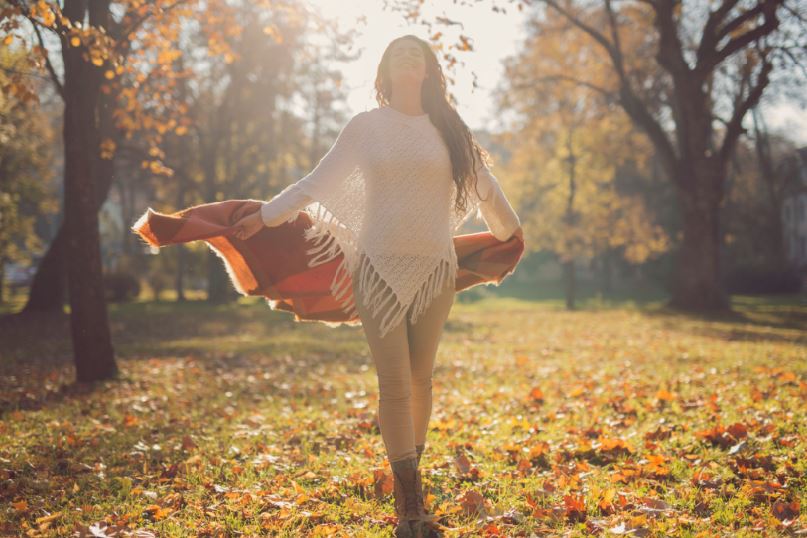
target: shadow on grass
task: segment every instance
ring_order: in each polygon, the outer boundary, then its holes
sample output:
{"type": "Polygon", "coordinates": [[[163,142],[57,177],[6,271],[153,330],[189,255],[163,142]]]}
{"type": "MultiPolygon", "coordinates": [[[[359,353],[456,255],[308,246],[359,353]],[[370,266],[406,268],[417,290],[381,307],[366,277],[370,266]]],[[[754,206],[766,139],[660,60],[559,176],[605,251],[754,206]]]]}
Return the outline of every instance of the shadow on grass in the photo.
{"type": "MultiPolygon", "coordinates": [[[[357,336],[362,328],[345,326],[333,328],[314,322],[293,322],[291,314],[271,311],[259,303],[211,305],[204,301],[189,301],[184,303],[146,302],[109,305],[110,326],[116,355],[126,359],[155,358],[188,354],[226,353],[253,354],[271,354],[279,349],[289,353],[299,352],[311,355],[324,355],[342,351],[357,352],[357,336]]],[[[21,362],[62,362],[71,358],[69,314],[43,313],[22,316],[8,315],[0,317],[0,339],[3,343],[0,372],[21,362]]]]}
{"type": "Polygon", "coordinates": [[[695,334],[725,341],[779,342],[807,343],[807,333],[803,330],[807,325],[807,308],[799,295],[784,295],[782,296],[731,296],[731,311],[719,313],[706,313],[700,314],[685,312],[662,305],[657,308],[648,308],[642,312],[652,318],[661,320],[666,328],[679,329],[682,324],[686,324],[687,330],[695,334]]]}
{"type": "MultiPolygon", "coordinates": [[[[666,327],[675,328],[685,322],[689,330],[707,337],[732,341],[776,341],[799,342],[807,341],[804,329],[807,325],[807,294],[758,295],[732,295],[731,300],[732,312],[716,314],[684,312],[667,306],[669,295],[661,288],[648,283],[604,293],[592,282],[582,281],[578,287],[575,310],[593,312],[621,309],[634,310],[655,319],[662,320],[666,327]]],[[[540,282],[536,284],[527,284],[510,279],[497,286],[479,286],[468,290],[459,296],[463,304],[484,306],[483,298],[513,299],[519,301],[540,302],[542,307],[552,310],[567,311],[562,286],[556,282],[540,282]]]]}
{"type": "MultiPolygon", "coordinates": [[[[299,380],[319,368],[337,365],[350,371],[363,369],[369,362],[369,352],[360,327],[344,326],[333,328],[314,322],[295,323],[290,313],[270,311],[264,304],[254,301],[211,306],[205,301],[190,301],[182,303],[148,302],[109,305],[110,328],[118,366],[125,361],[192,359],[204,370],[236,373],[239,369],[260,372],[280,367],[299,380]]],[[[69,315],[64,313],[39,313],[35,314],[0,316],[0,415],[13,409],[37,409],[44,405],[57,404],[74,395],[85,395],[93,386],[74,383],[69,315]]],[[[125,367],[122,374],[116,381],[126,382],[125,367]]]]}

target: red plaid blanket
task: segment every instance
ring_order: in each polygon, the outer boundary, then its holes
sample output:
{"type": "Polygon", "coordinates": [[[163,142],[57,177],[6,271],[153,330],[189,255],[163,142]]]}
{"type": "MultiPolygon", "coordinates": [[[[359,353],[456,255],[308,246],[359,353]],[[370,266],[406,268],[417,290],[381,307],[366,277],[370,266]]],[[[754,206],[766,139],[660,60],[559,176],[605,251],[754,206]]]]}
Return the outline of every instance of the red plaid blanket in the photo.
{"type": "MultiPolygon", "coordinates": [[[[308,267],[309,256],[305,251],[311,247],[306,241],[302,232],[313,224],[308,214],[301,210],[294,221],[271,227],[266,227],[243,241],[231,234],[240,219],[259,209],[262,202],[255,200],[229,200],[193,206],[171,214],[160,213],[149,208],[130,229],[153,247],[203,240],[222,258],[233,285],[243,295],[264,296],[272,309],[293,312],[296,321],[320,321],[335,325],[361,323],[356,316],[350,317],[341,309],[329,289],[342,256],[315,267],[308,267]]],[[[523,254],[524,242],[515,236],[503,243],[487,232],[459,235],[453,238],[458,260],[456,292],[481,284],[498,284],[515,269],[523,254]]]]}

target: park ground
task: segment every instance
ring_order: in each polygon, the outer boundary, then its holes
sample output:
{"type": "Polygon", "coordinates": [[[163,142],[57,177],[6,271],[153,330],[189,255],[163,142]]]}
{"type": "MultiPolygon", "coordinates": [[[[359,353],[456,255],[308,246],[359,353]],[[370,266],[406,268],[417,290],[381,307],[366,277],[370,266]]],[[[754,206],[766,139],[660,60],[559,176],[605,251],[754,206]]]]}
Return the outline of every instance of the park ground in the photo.
{"type": "MultiPolygon", "coordinates": [[[[657,301],[584,301],[578,311],[566,311],[559,301],[518,299],[525,295],[502,288],[502,294],[464,292],[447,322],[435,369],[433,411],[422,465],[429,509],[441,516],[450,536],[795,536],[807,534],[807,420],[807,307],[803,297],[733,297],[736,316],[718,319],[687,316],[664,310],[657,301]]],[[[377,382],[360,326],[331,328],[317,323],[294,323],[288,313],[270,311],[260,299],[245,298],[230,306],[147,301],[110,306],[110,320],[121,377],[92,388],[73,385],[67,316],[0,323],[0,536],[390,536],[395,522],[389,470],[376,420],[377,382]]]]}

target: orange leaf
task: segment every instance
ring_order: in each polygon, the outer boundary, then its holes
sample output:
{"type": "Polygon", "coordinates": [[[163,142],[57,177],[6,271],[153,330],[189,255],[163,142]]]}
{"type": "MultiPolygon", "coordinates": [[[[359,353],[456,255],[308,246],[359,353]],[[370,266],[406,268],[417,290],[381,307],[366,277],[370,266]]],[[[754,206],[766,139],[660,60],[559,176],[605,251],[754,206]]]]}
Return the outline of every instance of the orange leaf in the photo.
{"type": "Polygon", "coordinates": [[[800,504],[796,499],[795,501],[789,502],[777,501],[772,504],[772,513],[779,521],[795,520],[799,515],[800,511],[800,504]]]}
{"type": "Polygon", "coordinates": [[[568,494],[563,498],[566,517],[571,521],[584,521],[586,518],[585,500],[583,495],[568,494]]]}
{"type": "Polygon", "coordinates": [[[529,396],[532,400],[540,403],[544,401],[544,397],[543,393],[540,388],[536,387],[534,387],[530,392],[529,396]]]}
{"type": "Polygon", "coordinates": [[[374,490],[377,500],[389,494],[393,491],[393,486],[394,486],[392,474],[386,472],[382,469],[375,469],[373,472],[373,480],[374,490]]]}
{"type": "Polygon", "coordinates": [[[459,472],[464,475],[469,473],[471,469],[471,463],[465,454],[460,454],[459,456],[455,457],[454,462],[459,472]]]}
{"type": "Polygon", "coordinates": [[[486,512],[485,511],[485,498],[477,491],[471,490],[463,493],[457,496],[456,499],[460,504],[464,513],[467,515],[474,515],[486,512]]]}

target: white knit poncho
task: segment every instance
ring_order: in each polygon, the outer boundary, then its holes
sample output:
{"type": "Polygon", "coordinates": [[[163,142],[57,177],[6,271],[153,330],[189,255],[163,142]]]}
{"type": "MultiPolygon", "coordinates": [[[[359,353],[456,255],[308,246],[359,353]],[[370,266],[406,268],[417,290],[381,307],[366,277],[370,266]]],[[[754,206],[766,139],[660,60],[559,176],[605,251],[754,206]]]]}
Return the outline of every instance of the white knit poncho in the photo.
{"type": "Polygon", "coordinates": [[[356,313],[349,279],[358,270],[358,283],[366,306],[373,316],[383,315],[380,326],[382,337],[405,318],[408,308],[413,305],[410,320],[413,324],[444,286],[454,286],[457,269],[457,259],[452,238],[468,217],[478,210],[493,235],[499,240],[506,241],[520,225],[520,220],[488,167],[480,161],[477,167],[481,200],[472,187],[467,211],[462,215],[453,207],[456,191],[448,148],[427,114],[410,116],[386,105],[354,115],[343,128],[333,145],[310,173],[279,193],[261,207],[261,217],[268,227],[296,220],[298,210],[304,209],[312,219],[313,224],[304,235],[314,246],[306,252],[314,255],[309,263],[312,267],[331,260],[341,252],[344,256],[330,288],[346,313],[356,313]]]}

